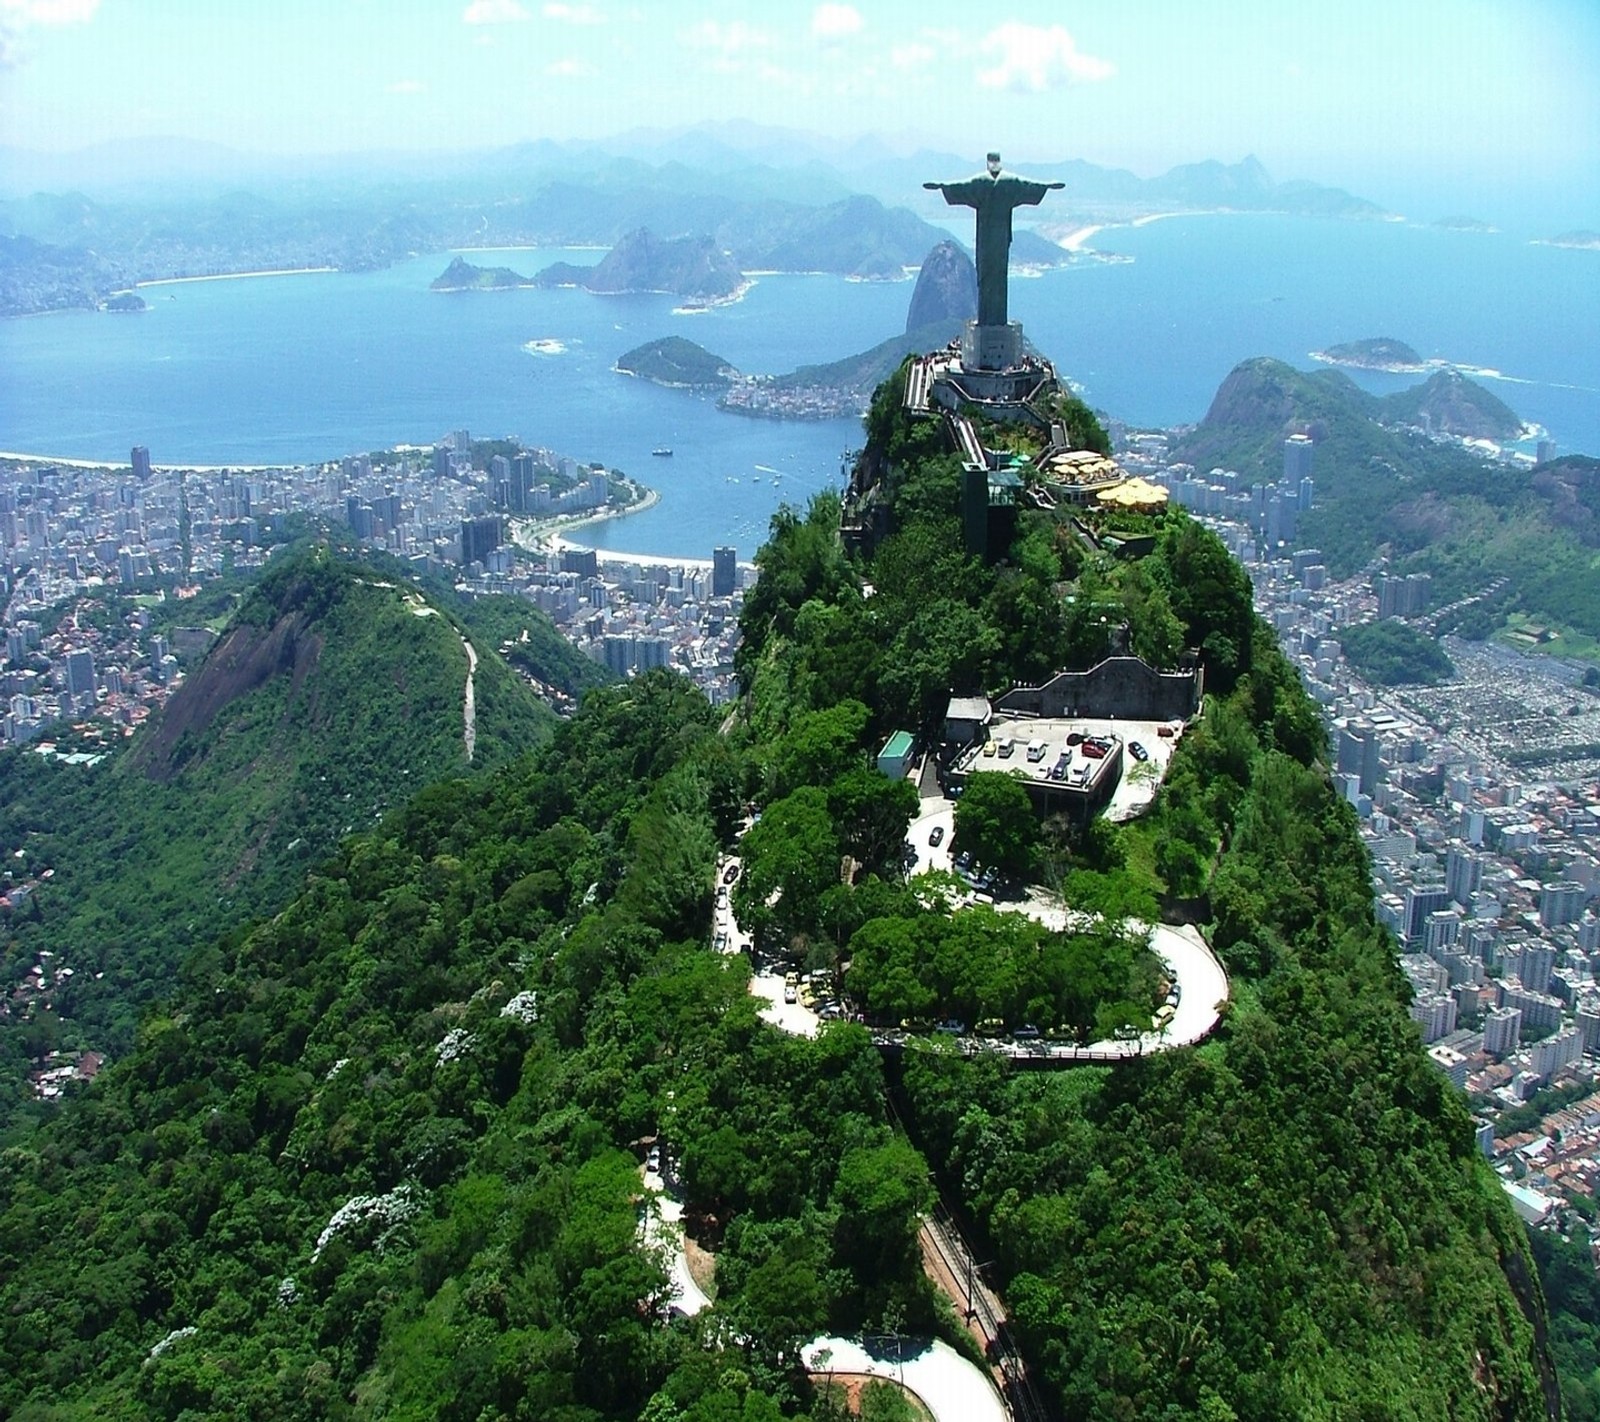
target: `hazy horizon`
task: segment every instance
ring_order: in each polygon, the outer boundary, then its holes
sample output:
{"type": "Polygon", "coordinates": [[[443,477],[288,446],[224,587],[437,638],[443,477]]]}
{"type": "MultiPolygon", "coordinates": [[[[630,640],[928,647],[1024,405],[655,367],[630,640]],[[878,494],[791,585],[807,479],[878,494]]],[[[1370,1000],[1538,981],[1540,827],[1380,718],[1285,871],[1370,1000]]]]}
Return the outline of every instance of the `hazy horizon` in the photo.
{"type": "Polygon", "coordinates": [[[973,157],[998,146],[1015,165],[1076,158],[1150,177],[1182,163],[1257,156],[1272,175],[1340,187],[1421,221],[1454,214],[1600,228],[1600,8],[1581,0],[1353,0],[1335,13],[1257,3],[1185,8],[1155,1],[1097,8],[1027,0],[981,11],[945,0],[835,0],[782,11],[719,0],[674,6],[587,0],[454,0],[445,4],[287,1],[244,13],[198,0],[163,0],[157,14],[128,0],[0,0],[0,123],[12,148],[64,155],[105,143],[179,140],[275,158],[474,152],[546,140],[609,143],[639,131],[738,122],[813,133],[842,147],[874,134],[903,149],[923,146],[973,157]]]}

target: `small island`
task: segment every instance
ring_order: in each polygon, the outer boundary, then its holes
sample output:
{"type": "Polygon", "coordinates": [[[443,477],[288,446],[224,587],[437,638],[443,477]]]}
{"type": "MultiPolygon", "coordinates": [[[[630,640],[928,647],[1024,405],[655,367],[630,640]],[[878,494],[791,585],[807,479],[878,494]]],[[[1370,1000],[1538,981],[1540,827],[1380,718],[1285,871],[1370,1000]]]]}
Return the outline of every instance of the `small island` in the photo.
{"type": "Polygon", "coordinates": [[[1324,350],[1310,352],[1311,359],[1328,364],[1360,369],[1407,374],[1423,373],[1431,367],[1418,352],[1403,341],[1385,337],[1361,340],[1333,345],[1324,350]]]}
{"type": "Polygon", "coordinates": [[[150,309],[148,304],[136,291],[128,290],[115,293],[107,298],[100,307],[103,311],[111,313],[133,313],[144,312],[150,309]]]}
{"type": "Polygon", "coordinates": [[[1453,215],[1438,219],[1432,225],[1437,228],[1448,230],[1485,234],[1496,234],[1500,229],[1485,221],[1464,215],[1453,215]]]}
{"type": "Polygon", "coordinates": [[[530,279],[507,267],[479,267],[457,256],[451,262],[444,272],[430,284],[430,290],[448,292],[516,289],[533,285],[530,279]]]}
{"type": "Polygon", "coordinates": [[[721,357],[682,337],[669,336],[639,346],[618,357],[614,369],[665,387],[701,390],[724,389],[740,378],[740,372],[721,357]]]}
{"type": "Polygon", "coordinates": [[[1574,230],[1544,239],[1535,239],[1531,245],[1539,245],[1579,250],[1600,250],[1600,232],[1589,230],[1574,230]]]}

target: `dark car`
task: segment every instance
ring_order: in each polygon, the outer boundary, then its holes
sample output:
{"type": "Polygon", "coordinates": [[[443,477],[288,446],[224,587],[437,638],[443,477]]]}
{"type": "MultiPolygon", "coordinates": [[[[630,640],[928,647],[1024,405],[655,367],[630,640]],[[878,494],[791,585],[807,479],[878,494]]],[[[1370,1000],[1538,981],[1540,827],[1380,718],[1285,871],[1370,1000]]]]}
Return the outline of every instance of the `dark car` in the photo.
{"type": "Polygon", "coordinates": [[[1128,742],[1128,753],[1138,762],[1142,763],[1148,760],[1149,754],[1145,747],[1139,742],[1128,742]]]}
{"type": "Polygon", "coordinates": [[[928,843],[932,847],[936,847],[941,844],[945,836],[945,828],[941,825],[936,825],[932,830],[929,836],[928,843]]]}

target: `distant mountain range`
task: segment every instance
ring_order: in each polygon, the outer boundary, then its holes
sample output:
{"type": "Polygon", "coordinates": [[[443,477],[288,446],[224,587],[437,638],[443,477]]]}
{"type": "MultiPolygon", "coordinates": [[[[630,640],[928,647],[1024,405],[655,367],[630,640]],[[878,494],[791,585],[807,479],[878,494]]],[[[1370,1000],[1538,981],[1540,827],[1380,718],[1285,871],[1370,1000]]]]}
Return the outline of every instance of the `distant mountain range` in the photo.
{"type": "MultiPolygon", "coordinates": [[[[420,253],[501,246],[611,245],[643,227],[665,240],[708,234],[742,271],[821,271],[866,278],[897,277],[947,234],[948,208],[919,186],[924,179],[957,177],[977,167],[976,158],[929,151],[907,154],[873,140],[846,146],[790,131],[727,127],[626,135],[608,145],[536,143],[480,153],[440,155],[376,154],[289,160],[177,142],[112,144],[64,156],[0,150],[0,315],[98,305],[111,293],[149,279],[300,267],[372,268],[420,253]]],[[[1237,164],[1189,164],[1152,179],[1079,161],[1033,165],[1029,174],[1068,183],[1039,219],[1051,231],[1092,220],[1123,220],[1151,212],[1224,208],[1354,217],[1383,215],[1378,207],[1343,191],[1302,182],[1276,183],[1253,157],[1237,164]]],[[[1066,260],[1019,228],[1013,257],[1022,264],[1066,260]]]]}

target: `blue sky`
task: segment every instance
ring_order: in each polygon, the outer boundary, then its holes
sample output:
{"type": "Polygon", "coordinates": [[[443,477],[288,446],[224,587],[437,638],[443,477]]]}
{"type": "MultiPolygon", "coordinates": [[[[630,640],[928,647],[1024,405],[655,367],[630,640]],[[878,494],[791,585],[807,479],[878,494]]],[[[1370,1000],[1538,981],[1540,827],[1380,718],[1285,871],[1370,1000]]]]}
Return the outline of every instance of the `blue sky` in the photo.
{"type": "Polygon", "coordinates": [[[943,0],[766,0],[123,0],[0,0],[0,135],[17,146],[59,150],[116,138],[173,135],[274,152],[493,146],[542,137],[599,137],[633,128],[741,118],[849,137],[873,132],[966,153],[999,146],[1011,161],[1081,157],[1148,175],[1180,162],[1257,154],[1275,175],[1338,184],[1417,216],[1502,211],[1508,194],[1600,228],[1600,5],[1593,0],[1250,0],[1233,4],[1188,0],[992,0],[962,5],[943,0]]]}

